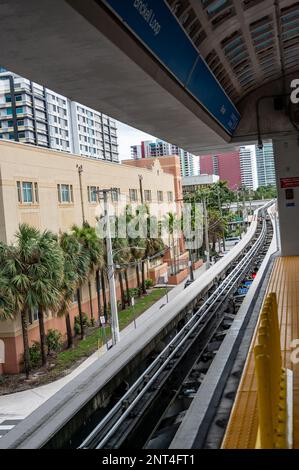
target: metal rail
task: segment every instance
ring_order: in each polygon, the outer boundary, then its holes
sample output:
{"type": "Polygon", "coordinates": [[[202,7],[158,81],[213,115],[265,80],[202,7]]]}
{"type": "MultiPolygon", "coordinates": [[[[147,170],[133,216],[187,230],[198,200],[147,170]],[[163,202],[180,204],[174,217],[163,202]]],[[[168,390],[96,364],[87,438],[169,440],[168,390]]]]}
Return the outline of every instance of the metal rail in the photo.
{"type": "Polygon", "coordinates": [[[136,406],[144,396],[151,388],[158,377],[167,369],[171,360],[178,355],[179,351],[198,327],[202,325],[199,332],[195,332],[197,336],[203,331],[206,325],[204,322],[215,305],[220,299],[224,299],[231,293],[232,289],[240,279],[240,277],[252,262],[253,255],[258,253],[267,235],[267,228],[265,220],[263,220],[261,231],[257,239],[238,264],[228,275],[180,331],[142,374],[121,399],[109,412],[82,443],[78,448],[103,448],[119,427],[132,413],[136,406]]]}

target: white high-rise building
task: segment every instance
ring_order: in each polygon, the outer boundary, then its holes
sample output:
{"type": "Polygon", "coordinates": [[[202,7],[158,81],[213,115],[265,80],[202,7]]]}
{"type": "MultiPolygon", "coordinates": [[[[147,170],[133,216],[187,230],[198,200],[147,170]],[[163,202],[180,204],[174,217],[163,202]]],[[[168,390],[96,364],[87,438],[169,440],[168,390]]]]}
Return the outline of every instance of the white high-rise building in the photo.
{"type": "Polygon", "coordinates": [[[256,190],[258,186],[257,173],[256,160],[254,151],[254,147],[250,146],[240,146],[240,160],[241,180],[242,186],[252,190],[256,190]]]}
{"type": "Polygon", "coordinates": [[[275,164],[274,158],[274,154],[272,142],[264,143],[262,150],[256,146],[256,162],[257,166],[258,186],[276,185],[275,164]]]}
{"type": "Polygon", "coordinates": [[[1,71],[0,76],[0,139],[8,139],[82,155],[88,157],[115,162],[119,162],[117,135],[117,130],[115,121],[99,112],[71,100],[55,92],[8,71],[1,71]]]}
{"type": "Polygon", "coordinates": [[[138,145],[131,146],[131,156],[133,159],[137,159],[166,156],[177,155],[180,157],[181,174],[183,177],[194,176],[199,174],[199,164],[196,165],[197,161],[199,158],[184,150],[175,145],[157,139],[156,141],[143,141],[138,145]]]}

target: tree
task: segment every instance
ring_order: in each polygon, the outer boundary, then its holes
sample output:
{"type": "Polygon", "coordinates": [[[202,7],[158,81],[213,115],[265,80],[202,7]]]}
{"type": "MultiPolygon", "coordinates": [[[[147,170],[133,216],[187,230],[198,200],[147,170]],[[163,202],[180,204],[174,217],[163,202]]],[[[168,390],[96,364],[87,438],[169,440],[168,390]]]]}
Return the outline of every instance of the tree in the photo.
{"type": "Polygon", "coordinates": [[[163,224],[166,229],[168,232],[169,239],[169,243],[172,271],[175,275],[177,271],[176,252],[175,235],[177,234],[178,226],[181,222],[177,220],[176,215],[172,212],[168,212],[164,217],[164,222],[163,224]]]}
{"type": "Polygon", "coordinates": [[[216,242],[220,240],[225,232],[226,230],[226,222],[225,218],[221,217],[220,216],[219,211],[211,209],[209,211],[209,228],[208,226],[209,239],[212,244],[212,247],[213,251],[216,251],[216,242]]]}
{"type": "Polygon", "coordinates": [[[6,244],[0,242],[0,320],[12,320],[14,317],[16,312],[15,309],[14,294],[11,288],[10,278],[8,275],[6,267],[6,263],[8,255],[7,252],[8,248],[6,244]]]}
{"type": "Polygon", "coordinates": [[[253,194],[253,199],[256,200],[273,199],[277,198],[277,189],[275,185],[269,185],[267,186],[260,186],[253,194]]]}
{"type": "Polygon", "coordinates": [[[81,339],[84,339],[85,335],[83,318],[82,303],[81,294],[81,290],[84,284],[87,280],[90,272],[90,265],[91,267],[90,257],[89,253],[86,247],[82,242],[76,231],[72,230],[71,235],[73,238],[73,243],[75,244],[77,252],[76,255],[76,269],[77,275],[76,290],[78,307],[79,313],[80,329],[81,339]]]}
{"type": "Polygon", "coordinates": [[[129,291],[127,275],[127,267],[131,259],[131,252],[129,244],[127,238],[119,237],[118,229],[119,223],[119,218],[115,220],[116,236],[112,240],[113,259],[118,273],[119,282],[121,293],[121,297],[122,309],[124,309],[127,302],[130,303],[129,295],[129,291]],[[125,274],[126,290],[127,292],[125,296],[125,291],[123,281],[123,273],[125,274]]]}
{"type": "Polygon", "coordinates": [[[128,234],[128,244],[130,248],[131,257],[134,262],[135,260],[135,265],[138,291],[140,296],[145,287],[142,287],[140,280],[140,274],[139,267],[140,261],[144,258],[145,248],[145,241],[144,230],[146,230],[142,223],[143,217],[142,207],[138,208],[135,215],[133,214],[131,206],[126,206],[126,223],[128,234]]]}
{"type": "Polygon", "coordinates": [[[61,293],[61,289],[63,277],[63,273],[64,259],[63,252],[58,244],[57,237],[49,231],[45,231],[39,235],[38,240],[39,260],[35,265],[35,285],[37,301],[40,336],[40,342],[42,362],[43,366],[47,365],[46,338],[44,320],[44,313],[50,310],[55,313],[60,305],[61,293]]]}
{"type": "Polygon", "coordinates": [[[159,255],[163,256],[165,250],[165,246],[163,241],[161,237],[161,227],[158,222],[157,218],[155,216],[151,216],[148,208],[147,210],[148,216],[146,220],[147,230],[146,242],[145,247],[145,253],[144,260],[152,258],[159,255]]]}
{"type": "MultiPolygon", "coordinates": [[[[58,249],[56,250],[55,241],[52,237],[49,232],[40,233],[37,229],[26,224],[21,224],[16,235],[16,243],[9,245],[1,245],[1,265],[2,289],[9,285],[9,296],[8,303],[12,299],[14,312],[21,315],[22,332],[24,351],[24,366],[27,379],[30,372],[29,343],[28,332],[28,320],[29,312],[35,309],[43,310],[44,308],[53,307],[60,295],[58,284],[58,279],[60,275],[59,266],[62,265],[62,256],[58,249]],[[56,274],[54,267],[59,269],[56,274]],[[49,248],[54,249],[54,255],[49,248]],[[50,263],[54,263],[53,267],[50,263]]],[[[40,324],[41,340],[41,349],[43,340],[43,325],[40,324]]],[[[9,311],[6,305],[5,308],[6,316],[9,311]]]]}
{"type": "MultiPolygon", "coordinates": [[[[101,239],[97,235],[95,228],[90,226],[86,221],[81,228],[75,225],[71,228],[74,234],[78,240],[83,246],[85,251],[89,254],[89,263],[88,284],[90,305],[91,317],[93,323],[94,321],[93,307],[92,296],[92,291],[90,277],[95,275],[95,282],[97,290],[98,306],[100,310],[100,296],[99,276],[99,272],[101,268],[103,268],[104,263],[103,244],[101,239]]],[[[97,316],[100,316],[100,311],[99,311],[97,316]]]]}
{"type": "Polygon", "coordinates": [[[79,256],[81,249],[81,245],[73,234],[63,233],[60,237],[60,245],[64,254],[64,271],[63,280],[61,288],[62,293],[59,313],[65,316],[68,348],[73,347],[73,335],[71,325],[69,310],[70,306],[73,301],[74,293],[79,282],[77,270],[77,257],[79,256]]]}

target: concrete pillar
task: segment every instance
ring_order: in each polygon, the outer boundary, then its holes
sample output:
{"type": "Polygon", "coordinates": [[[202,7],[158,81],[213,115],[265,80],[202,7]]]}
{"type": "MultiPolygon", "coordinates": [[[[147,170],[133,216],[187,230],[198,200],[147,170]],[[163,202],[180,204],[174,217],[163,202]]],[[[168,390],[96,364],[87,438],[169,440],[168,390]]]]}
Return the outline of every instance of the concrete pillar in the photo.
{"type": "Polygon", "coordinates": [[[278,196],[278,202],[279,220],[281,244],[281,252],[282,256],[299,256],[299,133],[285,137],[280,137],[273,140],[278,196]]]}

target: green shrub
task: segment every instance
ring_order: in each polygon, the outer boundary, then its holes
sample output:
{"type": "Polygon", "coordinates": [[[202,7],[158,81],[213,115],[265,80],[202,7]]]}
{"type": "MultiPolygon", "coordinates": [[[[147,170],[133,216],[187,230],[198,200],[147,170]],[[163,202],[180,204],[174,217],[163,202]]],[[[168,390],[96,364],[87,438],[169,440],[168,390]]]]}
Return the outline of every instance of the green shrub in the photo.
{"type": "MultiPolygon", "coordinates": [[[[79,315],[74,317],[74,330],[76,335],[77,335],[81,334],[81,330],[80,319],[79,315]]],[[[88,317],[86,313],[84,313],[82,314],[83,322],[83,326],[85,327],[89,327],[91,324],[88,317]]]]}
{"type": "Polygon", "coordinates": [[[41,357],[40,344],[39,342],[35,341],[29,349],[29,353],[30,367],[34,368],[38,366],[39,365],[41,361],[41,357]]]}
{"type": "MultiPolygon", "coordinates": [[[[137,288],[130,288],[129,291],[129,300],[133,297],[135,297],[139,295],[139,289],[137,288]]],[[[126,292],[126,296],[127,298],[127,294],[126,292]]]]}
{"type": "Polygon", "coordinates": [[[146,279],[145,281],[145,285],[146,289],[148,289],[152,287],[153,287],[154,283],[153,283],[152,279],[146,279]]]}
{"type": "Polygon", "coordinates": [[[61,348],[63,342],[62,337],[62,333],[55,329],[49,329],[49,330],[46,337],[46,342],[48,350],[48,354],[53,351],[54,352],[61,348]]]}

